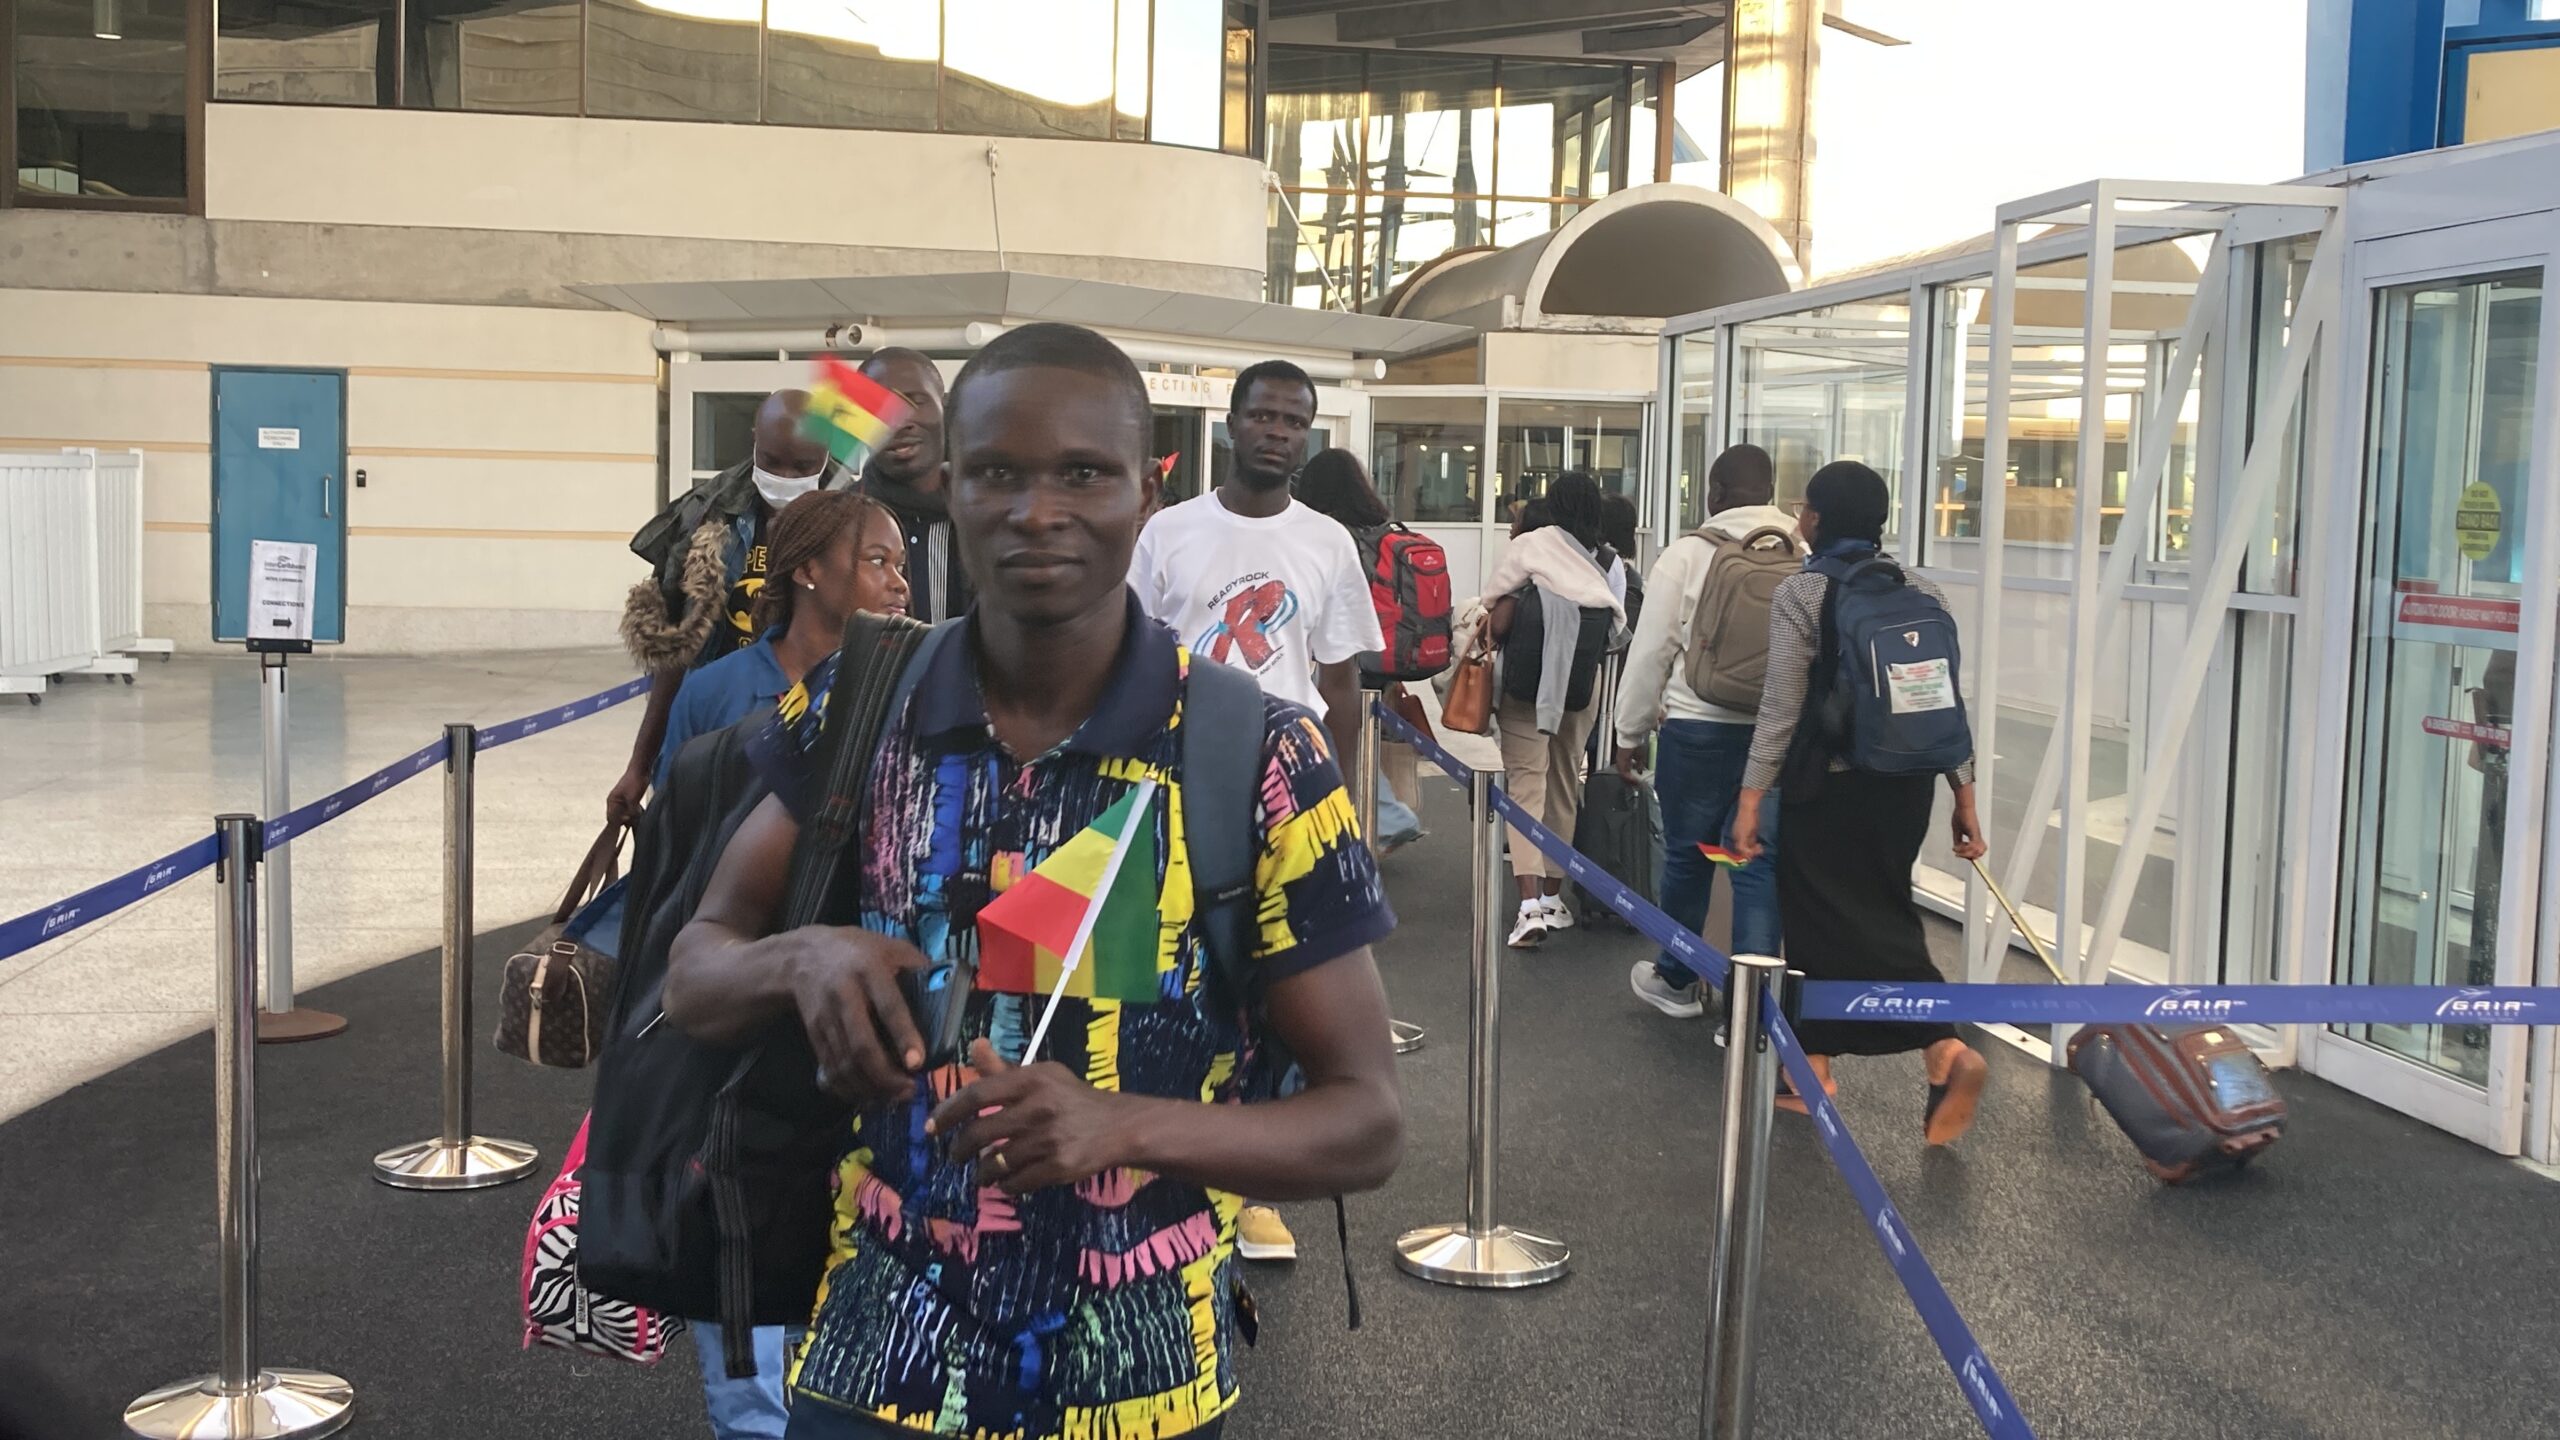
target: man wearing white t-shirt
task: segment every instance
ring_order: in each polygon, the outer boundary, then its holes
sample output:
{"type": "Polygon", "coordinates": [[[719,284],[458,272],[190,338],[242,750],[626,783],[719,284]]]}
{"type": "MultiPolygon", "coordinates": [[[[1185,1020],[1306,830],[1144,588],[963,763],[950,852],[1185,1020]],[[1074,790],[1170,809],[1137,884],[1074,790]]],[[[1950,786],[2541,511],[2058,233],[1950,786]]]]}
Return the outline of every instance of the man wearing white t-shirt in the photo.
{"type": "MultiPolygon", "coordinates": [[[[1294,499],[1290,481],[1304,460],[1316,410],[1315,383],[1302,369],[1273,359],[1246,368],[1235,381],[1227,423],[1234,457],[1229,477],[1212,492],[1157,512],[1143,528],[1130,562],[1129,581],[1146,613],[1170,627],[1195,657],[1243,667],[1257,677],[1264,691],[1320,710],[1343,765],[1355,757],[1361,698],[1354,656],[1383,649],[1383,637],[1357,548],[1344,525],[1294,499]]],[[[1238,1253],[1250,1261],[1294,1259],[1295,1239],[1275,1208],[1248,1202],[1237,1218],[1238,1253]]]]}
{"type": "Polygon", "coordinates": [[[1316,405],[1314,383],[1299,367],[1277,360],[1252,365],[1237,377],[1227,423],[1235,457],[1230,477],[1207,495],[1159,511],[1144,527],[1131,563],[1130,580],[1147,612],[1173,629],[1192,654],[1252,671],[1265,692],[1301,702],[1323,714],[1343,763],[1355,752],[1360,700],[1354,657],[1384,647],[1374,603],[1356,546],[1343,525],[1293,499],[1289,482],[1305,456],[1316,405]]]}

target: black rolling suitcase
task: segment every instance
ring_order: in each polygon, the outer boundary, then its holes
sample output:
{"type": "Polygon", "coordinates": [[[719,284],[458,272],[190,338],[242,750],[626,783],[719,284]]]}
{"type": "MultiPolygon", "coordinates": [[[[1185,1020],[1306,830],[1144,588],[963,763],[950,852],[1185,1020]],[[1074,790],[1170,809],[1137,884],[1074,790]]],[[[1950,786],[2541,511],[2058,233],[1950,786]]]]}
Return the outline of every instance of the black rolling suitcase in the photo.
{"type": "MultiPolygon", "coordinates": [[[[1648,903],[1658,903],[1658,880],[1663,860],[1663,829],[1658,799],[1648,778],[1630,785],[1611,768],[1617,672],[1623,657],[1613,655],[1603,664],[1600,693],[1595,702],[1594,735],[1600,739],[1583,790],[1580,809],[1571,841],[1573,848],[1648,903]]],[[[1581,923],[1633,931],[1630,919],[1577,880],[1572,889],[1572,905],[1581,923]]]]}
{"type": "MultiPolygon", "coordinates": [[[[2067,1063],[2135,1146],[2146,1168],[2163,1183],[2181,1184],[2205,1174],[2243,1166],[2281,1139],[2288,1109],[2264,1065],[2228,1025],[2158,1026],[2142,1022],[2082,1026],[2067,1045],[2067,1063]]],[[[2042,944],[1979,860],[1974,866],[2037,957],[2059,982],[2062,978],[2042,944]]]]}

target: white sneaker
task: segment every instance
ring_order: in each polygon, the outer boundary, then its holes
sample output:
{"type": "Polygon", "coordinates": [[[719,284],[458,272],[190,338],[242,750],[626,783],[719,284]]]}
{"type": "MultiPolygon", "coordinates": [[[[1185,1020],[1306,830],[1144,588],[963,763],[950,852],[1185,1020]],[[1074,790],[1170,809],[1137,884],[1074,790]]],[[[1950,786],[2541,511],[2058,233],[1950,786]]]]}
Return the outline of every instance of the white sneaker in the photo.
{"type": "Polygon", "coordinates": [[[1516,923],[1507,940],[1508,947],[1515,949],[1534,949],[1541,945],[1550,926],[1548,914],[1542,901],[1530,900],[1521,902],[1516,923]]]}
{"type": "Polygon", "coordinates": [[[1662,979],[1652,959],[1635,961],[1630,973],[1630,985],[1636,996],[1668,1016],[1675,1018],[1698,1018],[1704,1011],[1700,984],[1694,981],[1687,986],[1673,987],[1662,979]]]}
{"type": "Polygon", "coordinates": [[[1561,893],[1543,898],[1542,904],[1546,912],[1548,928],[1557,930],[1570,929],[1576,922],[1569,904],[1561,893]]]}

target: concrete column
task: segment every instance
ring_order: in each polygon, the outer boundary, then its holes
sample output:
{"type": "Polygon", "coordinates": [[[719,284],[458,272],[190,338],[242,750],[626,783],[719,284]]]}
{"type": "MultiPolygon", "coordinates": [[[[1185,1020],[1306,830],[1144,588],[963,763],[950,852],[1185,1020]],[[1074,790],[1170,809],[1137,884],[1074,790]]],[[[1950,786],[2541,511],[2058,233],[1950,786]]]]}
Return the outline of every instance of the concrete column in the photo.
{"type": "Polygon", "coordinates": [[[1803,274],[1811,275],[1810,175],[1814,156],[1814,97],[1823,13],[1823,0],[1730,0],[1726,25],[1725,114],[1721,172],[1724,192],[1754,209],[1787,239],[1803,274]]]}

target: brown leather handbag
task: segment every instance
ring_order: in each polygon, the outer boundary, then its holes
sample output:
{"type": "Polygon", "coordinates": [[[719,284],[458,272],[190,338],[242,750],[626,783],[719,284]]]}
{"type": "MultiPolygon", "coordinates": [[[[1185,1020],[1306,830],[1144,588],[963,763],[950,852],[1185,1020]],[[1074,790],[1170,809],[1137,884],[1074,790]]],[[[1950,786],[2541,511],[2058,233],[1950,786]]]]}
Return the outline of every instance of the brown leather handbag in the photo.
{"type": "Polygon", "coordinates": [[[1495,696],[1494,651],[1489,624],[1480,624],[1466,653],[1459,658],[1450,675],[1440,721],[1441,728],[1477,735],[1492,733],[1495,696]]]}
{"type": "Polygon", "coordinates": [[[608,822],[581,863],[549,926],[539,933],[527,949],[509,958],[503,974],[495,1045],[505,1054],[550,1068],[582,1068],[593,1062],[603,1043],[612,1000],[616,959],[566,935],[571,917],[615,881],[626,827],[608,822]]]}

